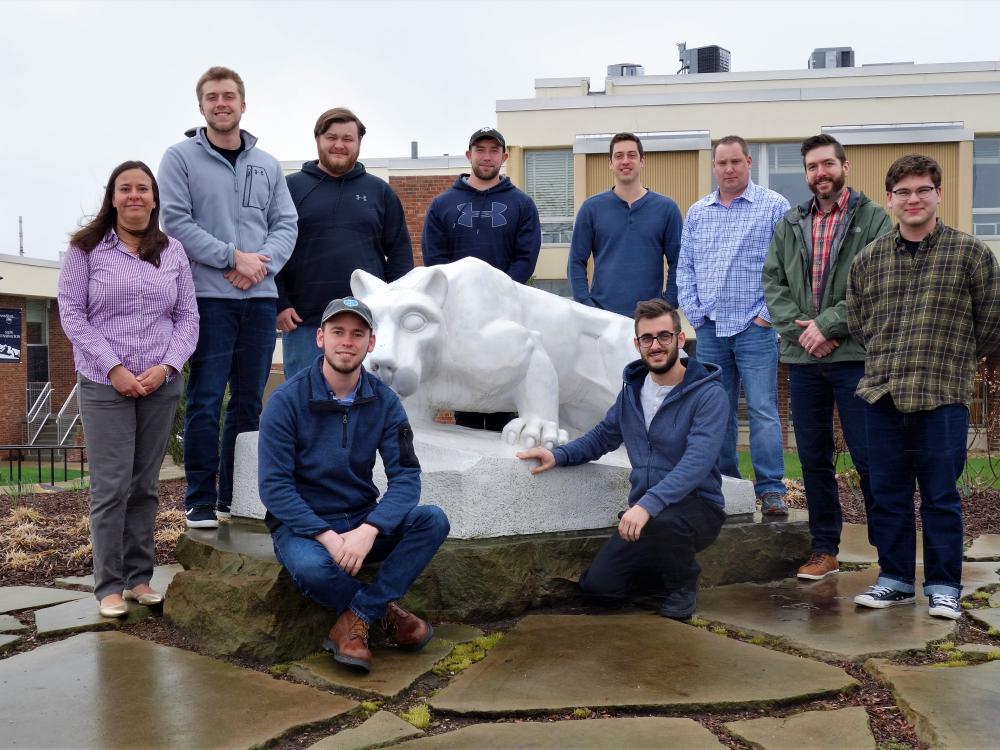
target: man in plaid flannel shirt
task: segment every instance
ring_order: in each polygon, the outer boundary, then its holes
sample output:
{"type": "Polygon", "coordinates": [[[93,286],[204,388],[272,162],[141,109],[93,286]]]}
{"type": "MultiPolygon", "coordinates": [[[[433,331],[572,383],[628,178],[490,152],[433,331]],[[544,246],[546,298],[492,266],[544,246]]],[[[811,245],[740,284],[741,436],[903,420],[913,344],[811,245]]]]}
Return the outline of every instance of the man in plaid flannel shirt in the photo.
{"type": "Polygon", "coordinates": [[[880,573],[876,583],[854,599],[859,606],[882,608],[915,602],[915,524],[913,492],[919,485],[924,557],[924,594],[929,600],[929,615],[958,620],[964,535],[961,502],[956,483],[965,466],[968,426],[968,405],[972,396],[977,360],[1000,349],[1000,264],[985,243],[943,224],[936,215],[942,198],[940,166],[931,158],[913,154],[899,158],[887,171],[886,186],[889,207],[899,223],[893,232],[875,241],[856,256],[850,272],[848,296],[849,328],[866,347],[865,373],[856,392],[866,403],[866,423],[873,504],[868,523],[879,554],[880,573]]]}

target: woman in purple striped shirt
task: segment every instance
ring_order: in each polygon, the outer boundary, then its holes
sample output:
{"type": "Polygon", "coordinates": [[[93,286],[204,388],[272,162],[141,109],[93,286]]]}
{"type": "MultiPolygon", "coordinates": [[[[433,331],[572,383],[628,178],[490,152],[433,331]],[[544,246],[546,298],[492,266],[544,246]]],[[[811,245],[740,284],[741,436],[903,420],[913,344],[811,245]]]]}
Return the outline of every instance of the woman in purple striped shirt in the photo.
{"type": "Polygon", "coordinates": [[[190,267],[182,245],[159,230],[159,191],[151,169],[140,161],[127,161],[111,173],[100,210],[95,218],[72,235],[59,280],[58,303],[62,327],[72,343],[79,383],[80,410],[87,442],[91,486],[90,523],[95,574],[95,592],[102,616],[125,616],[129,600],[145,605],[159,604],[164,597],[150,587],[155,549],[153,537],[158,500],[158,474],[183,385],[177,374],[194,350],[198,335],[198,315],[190,267]]]}

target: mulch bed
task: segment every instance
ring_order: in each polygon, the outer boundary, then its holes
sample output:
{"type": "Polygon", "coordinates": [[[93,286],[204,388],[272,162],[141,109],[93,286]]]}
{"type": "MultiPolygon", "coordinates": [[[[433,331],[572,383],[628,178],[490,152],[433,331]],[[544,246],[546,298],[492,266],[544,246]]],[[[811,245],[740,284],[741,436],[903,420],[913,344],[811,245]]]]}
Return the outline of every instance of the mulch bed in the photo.
{"type": "MultiPolygon", "coordinates": [[[[87,489],[0,498],[0,586],[27,585],[50,586],[56,577],[86,575],[92,572],[87,519],[89,497],[87,489]]],[[[592,712],[594,717],[616,717],[657,715],[690,716],[714,732],[725,745],[733,750],[746,750],[748,746],[728,735],[722,726],[725,722],[767,716],[778,716],[805,710],[828,710],[858,705],[866,707],[877,744],[896,742],[912,748],[924,748],[898,708],[889,690],[867,675],[859,664],[835,663],[861,682],[860,688],[848,694],[775,709],[758,709],[720,713],[609,711],[592,712]]],[[[173,564],[175,542],[184,529],[183,502],[185,482],[181,479],[161,482],[157,525],[156,564],[173,564]]],[[[986,533],[1000,533],[1000,490],[980,489],[963,500],[966,534],[970,539],[986,533]]],[[[134,636],[200,653],[199,647],[161,618],[152,618],[122,629],[134,636]]],[[[362,722],[362,717],[351,715],[297,731],[269,745],[280,748],[302,748],[333,732],[362,722]]],[[[382,707],[396,711],[410,707],[440,686],[441,678],[429,674],[396,699],[384,703],[382,707]]],[[[844,522],[865,523],[864,505],[859,492],[846,479],[839,479],[844,522]]],[[[484,720],[435,715],[429,732],[435,734],[484,720]]],[[[992,642],[983,631],[964,618],[959,624],[958,637],[966,642],[992,642]]],[[[788,504],[795,509],[806,507],[800,482],[789,481],[788,504]]],[[[939,659],[934,654],[920,652],[897,659],[907,663],[924,663],[939,659]]],[[[493,623],[475,623],[486,631],[505,630],[517,621],[507,620],[493,623]]],[[[241,659],[226,659],[237,666],[266,672],[268,667],[241,659]]],[[[31,649],[39,644],[33,634],[23,644],[3,656],[31,649]]],[[[569,715],[532,716],[537,721],[568,719],[569,715]]],[[[915,507],[919,508],[919,494],[915,495],[915,507]]]]}

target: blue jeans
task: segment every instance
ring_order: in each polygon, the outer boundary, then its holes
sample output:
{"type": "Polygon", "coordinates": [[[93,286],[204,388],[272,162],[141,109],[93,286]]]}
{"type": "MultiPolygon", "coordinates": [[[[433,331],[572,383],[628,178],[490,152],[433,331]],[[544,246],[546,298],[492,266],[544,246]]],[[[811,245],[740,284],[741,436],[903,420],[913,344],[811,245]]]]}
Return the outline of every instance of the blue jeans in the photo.
{"type": "Polygon", "coordinates": [[[317,326],[301,324],[292,332],[282,332],[282,356],[285,379],[287,380],[303,369],[312,365],[321,352],[316,343],[317,326]]]}
{"type": "Polygon", "coordinates": [[[854,394],[864,371],[864,361],[821,362],[789,366],[792,418],[805,489],[813,551],[837,556],[842,526],[842,516],[834,463],[833,409],[836,405],[846,443],[858,475],[866,510],[866,517],[870,518],[872,504],[868,464],[867,439],[865,433],[865,402],[854,394]]]}
{"type": "MultiPolygon", "coordinates": [[[[336,565],[322,544],[312,538],[297,535],[283,525],[271,534],[277,560],[288,570],[293,581],[304,595],[339,614],[350,607],[357,616],[370,624],[384,617],[389,603],[401,599],[432,558],[447,536],[450,528],[446,515],[440,508],[430,505],[418,505],[409,512],[395,533],[389,535],[379,534],[365,562],[382,562],[370,583],[363,584],[336,565]]],[[[365,517],[353,518],[345,515],[330,524],[335,532],[342,533],[363,523],[365,517]]]]}
{"type": "Polygon", "coordinates": [[[866,421],[873,505],[869,522],[879,556],[880,575],[877,584],[913,593],[915,578],[915,520],[913,496],[916,483],[920,488],[924,560],[924,594],[960,595],[964,535],[961,502],[956,484],[965,466],[968,431],[968,409],[962,404],[945,405],[932,410],[907,413],[899,412],[890,396],[885,396],[874,405],[866,404],[866,421]]]}
{"type": "Polygon", "coordinates": [[[276,300],[255,298],[239,300],[199,298],[200,329],[198,343],[190,362],[190,373],[187,386],[184,434],[184,459],[187,488],[185,503],[186,509],[201,506],[228,510],[231,505],[236,434],[258,430],[264,389],[270,369],[276,337],[276,300]],[[219,429],[220,413],[228,383],[229,393],[220,448],[219,429]]]}
{"type": "Polygon", "coordinates": [[[697,359],[716,364],[722,368],[722,381],[729,397],[731,410],[719,459],[719,469],[725,475],[740,478],[737,453],[737,412],[741,383],[745,395],[749,417],[750,449],[751,459],[756,478],[755,494],[774,493],[784,495],[786,491],[782,481],[784,473],[783,443],[777,401],[778,339],[774,330],[751,322],[747,328],[734,336],[716,337],[714,321],[707,320],[697,330],[697,359]]]}

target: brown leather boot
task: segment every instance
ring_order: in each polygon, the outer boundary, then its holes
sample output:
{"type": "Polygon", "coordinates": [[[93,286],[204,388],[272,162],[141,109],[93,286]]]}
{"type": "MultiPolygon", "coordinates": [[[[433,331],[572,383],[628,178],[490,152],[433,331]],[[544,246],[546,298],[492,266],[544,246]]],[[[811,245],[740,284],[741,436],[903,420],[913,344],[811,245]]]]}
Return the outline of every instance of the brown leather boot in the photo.
{"type": "Polygon", "coordinates": [[[419,651],[433,638],[433,628],[429,623],[404,609],[395,603],[389,603],[386,615],[380,622],[390,641],[401,649],[409,651],[419,651]]]}
{"type": "Polygon", "coordinates": [[[370,672],[372,664],[372,654],[368,647],[369,625],[348,608],[338,618],[323,643],[323,648],[333,653],[335,661],[370,672]]]}

